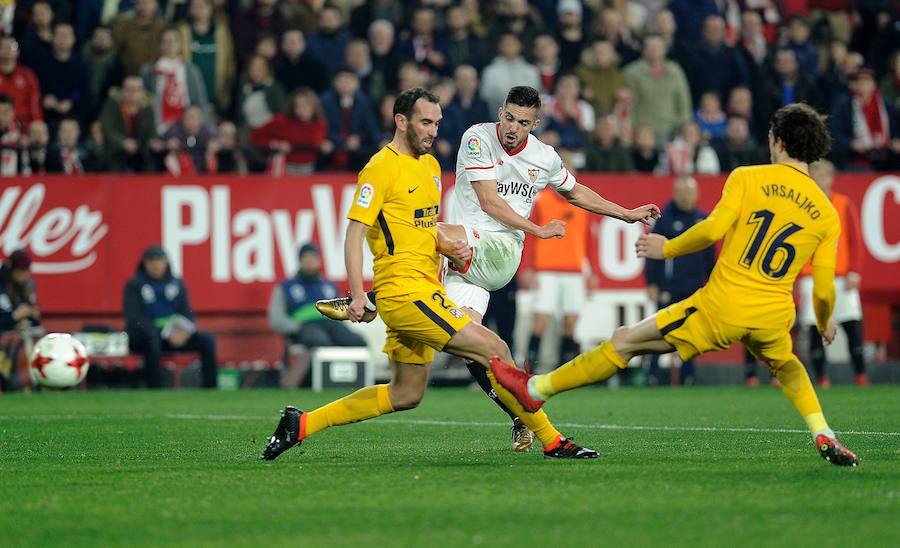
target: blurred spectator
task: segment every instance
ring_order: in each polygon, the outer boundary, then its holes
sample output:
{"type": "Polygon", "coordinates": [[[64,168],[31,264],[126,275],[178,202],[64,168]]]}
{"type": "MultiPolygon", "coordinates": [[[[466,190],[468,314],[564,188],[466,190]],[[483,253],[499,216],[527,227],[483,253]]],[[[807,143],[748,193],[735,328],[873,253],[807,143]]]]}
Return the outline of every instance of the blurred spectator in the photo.
{"type": "Polygon", "coordinates": [[[50,134],[47,124],[41,120],[33,120],[28,128],[27,139],[22,150],[21,170],[21,174],[26,176],[35,175],[39,175],[47,173],[47,168],[48,150],[50,139],[50,134]]]}
{"type": "Polygon", "coordinates": [[[531,240],[532,252],[520,276],[522,282],[535,290],[533,298],[533,319],[527,352],[528,367],[531,371],[546,370],[569,361],[581,352],[574,337],[576,324],[587,297],[586,272],[590,270],[588,256],[590,228],[590,212],[572,205],[556,191],[546,190],[537,195],[533,217],[534,222],[542,225],[556,219],[566,222],[566,237],[559,241],[536,239],[531,240]],[[550,364],[542,364],[539,359],[541,346],[549,323],[560,316],[562,321],[557,332],[559,352],[550,359],[550,364]]]}
{"type": "Polygon", "coordinates": [[[656,14],[654,19],[655,25],[655,33],[659,34],[662,38],[666,45],[666,57],[675,62],[680,66],[685,74],[690,74],[692,65],[692,56],[691,49],[682,41],[676,37],[677,27],[675,17],[669,9],[661,9],[656,14]]]}
{"type": "Polygon", "coordinates": [[[607,114],[611,112],[615,103],[617,93],[624,86],[624,79],[618,65],[617,55],[610,41],[601,40],[594,43],[591,47],[590,54],[586,56],[586,62],[578,66],[577,73],[583,84],[583,94],[598,114],[607,114]]]}
{"type": "Polygon", "coordinates": [[[148,63],[141,69],[140,74],[147,90],[153,94],[153,102],[158,132],[163,133],[173,124],[180,120],[188,106],[199,106],[205,113],[209,112],[206,88],[202,75],[198,67],[183,60],[181,49],[181,37],[176,29],[169,28],[163,32],[160,47],[160,57],[153,63],[148,63]]]}
{"type": "Polygon", "coordinates": [[[887,104],[876,86],[872,69],[862,68],[854,75],[850,87],[852,94],[833,106],[831,112],[831,124],[833,140],[832,152],[837,164],[866,169],[896,169],[896,158],[900,153],[900,131],[895,113],[887,104]]]}
{"type": "Polygon", "coordinates": [[[724,172],[729,172],[737,167],[757,164],[761,162],[759,145],[750,134],[749,127],[746,119],[738,116],[733,116],[728,119],[724,136],[714,139],[711,143],[718,157],[720,170],[724,172]]]}
{"type": "Polygon", "coordinates": [[[613,44],[615,50],[619,59],[620,66],[624,66],[635,61],[641,56],[640,52],[633,44],[629,29],[625,24],[620,12],[611,8],[605,8],[600,14],[600,33],[603,38],[613,44]]]}
{"type": "Polygon", "coordinates": [[[482,80],[481,95],[492,111],[496,111],[504,102],[511,86],[530,86],[536,89],[541,87],[539,72],[534,66],[521,57],[522,43],[516,34],[507,33],[499,37],[499,54],[483,71],[482,80]]]}
{"type": "Polygon", "coordinates": [[[895,113],[900,112],[900,50],[896,50],[891,56],[888,65],[889,71],[884,74],[879,85],[879,90],[887,104],[891,106],[895,113]]]}
{"type": "Polygon", "coordinates": [[[435,32],[435,13],[431,8],[419,7],[413,11],[408,35],[397,42],[395,52],[398,58],[415,60],[420,66],[423,71],[433,76],[446,74],[450,72],[446,39],[435,32]]]}
{"type": "Polygon", "coordinates": [[[304,33],[304,36],[308,36],[315,32],[321,12],[327,3],[334,3],[346,5],[346,2],[326,2],[326,0],[305,0],[301,1],[293,0],[289,0],[280,3],[280,7],[288,24],[287,28],[293,29],[297,29],[304,33]]]}
{"type": "Polygon", "coordinates": [[[369,46],[367,41],[362,39],[354,39],[347,45],[344,66],[354,72],[357,76],[360,82],[360,88],[367,96],[372,97],[369,91],[373,69],[369,46]]]}
{"type": "Polygon", "coordinates": [[[80,128],[77,120],[70,118],[63,118],[58,126],[57,139],[48,149],[47,168],[47,173],[62,173],[68,175],[80,175],[85,173],[98,171],[97,166],[97,158],[93,156],[79,144],[80,128]]]}
{"type": "Polygon", "coordinates": [[[22,125],[16,117],[12,99],[6,95],[0,95],[0,177],[13,177],[19,174],[20,164],[20,148],[23,142],[22,125]]]}
{"type": "Polygon", "coordinates": [[[413,61],[406,61],[401,63],[398,69],[398,74],[397,91],[402,91],[416,87],[423,87],[429,84],[427,76],[419,69],[419,65],[413,61]]]}
{"type": "Polygon", "coordinates": [[[284,111],[285,101],[284,92],[281,87],[272,76],[272,71],[269,67],[269,62],[258,56],[251,57],[247,64],[247,74],[238,103],[240,123],[252,130],[265,125],[278,113],[284,111]]]}
{"type": "Polygon", "coordinates": [[[248,163],[245,155],[239,145],[236,125],[229,121],[221,121],[218,127],[218,139],[209,144],[210,161],[207,167],[210,173],[230,173],[244,175],[248,172],[248,163]]]}
{"type": "Polygon", "coordinates": [[[255,0],[252,7],[236,14],[231,20],[232,32],[234,47],[238,60],[238,68],[243,69],[249,61],[251,56],[255,55],[255,48],[261,36],[265,33],[269,33],[279,39],[288,27],[286,19],[278,8],[278,0],[255,0]]]}
{"type": "MultiPolygon", "coordinates": [[[[645,270],[648,296],[660,309],[684,300],[705,284],[715,265],[715,246],[710,246],[703,250],[673,259],[661,260],[647,260],[645,270]]],[[[683,175],[674,181],[671,200],[667,205],[651,231],[671,239],[676,237],[707,217],[706,213],[697,208],[699,193],[697,182],[691,177],[683,175]]],[[[682,362],[681,371],[682,385],[694,385],[694,365],[692,359],[682,362]]],[[[658,384],[658,356],[654,355],[649,359],[648,380],[650,384],[658,384]]]]}
{"type": "Polygon", "coordinates": [[[741,84],[745,85],[749,84],[749,73],[743,58],[735,48],[728,46],[725,40],[725,20],[719,15],[710,15],[703,21],[703,39],[695,48],[693,54],[694,62],[692,72],[688,76],[692,93],[692,99],[697,102],[701,93],[710,90],[716,90],[720,97],[727,97],[733,87],[741,84]]]}
{"type": "Polygon", "coordinates": [[[747,10],[742,15],[742,20],[740,41],[736,46],[738,52],[741,56],[748,71],[748,84],[756,95],[764,84],[764,80],[768,75],[768,67],[770,60],[769,44],[765,35],[761,15],[756,11],[747,10]]]}
{"type": "Polygon", "coordinates": [[[41,319],[41,313],[37,303],[36,287],[31,276],[32,257],[25,249],[17,249],[10,254],[0,267],[0,332],[26,328],[40,325],[41,319]]]}
{"type": "Polygon", "coordinates": [[[89,104],[87,108],[87,120],[93,120],[98,116],[111,87],[120,83],[123,77],[122,68],[113,45],[111,29],[105,26],[97,26],[93,31],[88,42],[82,47],[81,56],[88,68],[89,88],[89,104]]]}
{"type": "MultiPolygon", "coordinates": [[[[561,0],[557,5],[558,18],[556,31],[558,42],[560,62],[563,69],[573,69],[580,63],[582,49],[586,42],[586,37],[582,6],[580,0],[561,0]]],[[[606,38],[615,43],[616,38],[606,38]]]]}
{"type": "Polygon", "coordinates": [[[618,134],[618,127],[614,117],[608,115],[598,116],[595,131],[591,137],[590,146],[586,147],[586,159],[585,170],[597,172],[611,172],[626,173],[634,170],[631,154],[628,149],[621,141],[618,134]]]}
{"type": "Polygon", "coordinates": [[[105,172],[110,171],[109,151],[105,148],[105,140],[100,120],[95,120],[89,126],[87,139],[84,140],[82,146],[88,160],[86,160],[86,170],[90,172],[105,172]]]}
{"type": "Polygon", "coordinates": [[[768,120],[774,112],[783,106],[797,102],[805,102],[815,107],[819,105],[818,94],[814,82],[805,74],[800,72],[794,51],[783,47],[777,51],[774,58],[774,78],[767,82],[760,99],[761,105],[762,119],[768,120]]]}
{"type": "Polygon", "coordinates": [[[115,19],[112,25],[113,42],[125,75],[137,75],[143,66],[154,61],[158,56],[161,38],[166,25],[165,21],[157,15],[158,11],[158,5],[157,0],[135,0],[133,10],[122,13],[115,19]]]}
{"type": "Polygon", "coordinates": [[[718,174],[720,170],[718,158],[714,150],[703,137],[699,126],[696,122],[690,121],[685,123],[680,132],[673,140],[666,145],[666,156],[669,172],[677,176],[692,174],[718,174]]]}
{"type": "Polygon", "coordinates": [[[567,73],[559,76],[557,81],[554,95],[546,98],[545,114],[557,121],[556,129],[560,136],[560,146],[564,149],[577,154],[572,158],[576,166],[584,166],[584,159],[582,154],[585,144],[585,135],[593,132],[596,121],[596,116],[591,104],[580,98],[581,85],[578,76],[572,73],[567,73]]]}
{"type": "Polygon", "coordinates": [[[151,146],[158,139],[154,113],[140,77],[130,76],[124,79],[121,90],[112,90],[100,114],[100,120],[108,164],[111,170],[121,172],[141,172],[150,170],[151,146]]]}
{"type": "Polygon", "coordinates": [[[308,51],[303,33],[296,29],[289,29],[282,34],[281,45],[281,53],[275,66],[275,76],[285,93],[291,93],[299,87],[308,87],[319,93],[327,89],[329,80],[328,73],[324,65],[308,51]]]}
{"type": "Polygon", "coordinates": [[[212,161],[209,145],[217,138],[215,128],[206,121],[204,112],[198,106],[190,106],[185,111],[181,119],[167,129],[161,138],[165,142],[168,153],[165,164],[169,172],[175,175],[189,175],[208,171],[208,166],[212,161]]]}
{"type": "Polygon", "coordinates": [[[561,66],[559,56],[559,46],[554,38],[548,34],[540,34],[535,38],[533,50],[534,63],[539,72],[542,86],[538,89],[547,94],[552,93],[555,87],[557,77],[560,72],[561,66]]]}
{"type": "Polygon", "coordinates": [[[631,148],[631,152],[632,162],[636,171],[642,173],[655,173],[659,172],[663,169],[661,153],[657,143],[656,133],[653,127],[649,125],[640,125],[636,127],[634,134],[634,142],[631,148]]]}
{"type": "Polygon", "coordinates": [[[479,83],[478,74],[475,68],[469,65],[462,65],[456,68],[454,76],[455,94],[444,111],[445,118],[453,121],[448,125],[442,121],[439,134],[453,145],[454,152],[458,149],[463,133],[474,124],[493,120],[497,114],[490,111],[487,104],[479,95],[479,83]]]}
{"type": "Polygon", "coordinates": [[[22,37],[22,63],[35,69],[35,63],[50,55],[52,50],[53,28],[53,10],[49,2],[42,0],[38,0],[31,5],[31,20],[22,37]]]}
{"type": "Polygon", "coordinates": [[[253,53],[255,55],[264,58],[273,67],[279,52],[278,39],[273,33],[266,32],[260,35],[259,39],[254,48],[253,53]]]}
{"type": "Polygon", "coordinates": [[[300,87],[291,96],[285,113],[275,115],[273,119],[263,126],[251,132],[251,142],[254,147],[264,152],[268,158],[269,172],[276,174],[284,173],[290,175],[308,174],[314,171],[321,155],[329,155],[334,149],[334,145],[328,138],[328,128],[318,96],[310,88],[300,87]],[[277,164],[284,163],[283,169],[277,164]]]}
{"type": "Polygon", "coordinates": [[[341,12],[339,8],[333,5],[326,4],[320,12],[317,32],[310,36],[307,45],[309,53],[324,65],[331,78],[340,66],[335,61],[345,59],[345,49],[352,37],[350,33],[343,25],[341,12]]]}
{"type": "MultiPolygon", "coordinates": [[[[543,30],[543,23],[538,12],[530,6],[526,0],[506,0],[495,5],[496,13],[487,35],[494,38],[501,38],[505,34],[512,34],[518,37],[520,41],[520,50],[523,48],[522,44],[531,45],[536,35],[543,30]]],[[[497,50],[502,56],[502,44],[498,44],[497,50]]],[[[519,84],[510,83],[510,86],[519,84]]]]}
{"type": "Polygon", "coordinates": [[[461,6],[452,6],[447,9],[447,53],[449,68],[454,70],[461,65],[471,65],[480,71],[489,61],[489,48],[486,39],[472,31],[471,24],[471,14],[461,6]]]}
{"type": "Polygon", "coordinates": [[[368,90],[373,101],[379,101],[384,95],[397,87],[399,65],[393,53],[394,43],[394,26],[388,21],[382,19],[371,22],[368,32],[368,40],[372,62],[372,72],[369,79],[368,90]]]}
{"type": "Polygon", "coordinates": [[[809,24],[805,17],[797,15],[790,18],[788,25],[788,39],[786,47],[794,52],[798,64],[799,70],[811,79],[815,78],[818,72],[818,62],[817,53],[810,40],[810,29],[809,24]]]}
{"type": "Polygon", "coordinates": [[[712,90],[701,95],[699,107],[695,112],[693,117],[695,122],[698,124],[705,139],[719,138],[724,136],[727,119],[725,112],[721,109],[721,102],[717,93],[712,90]]]}
{"type": "Polygon", "coordinates": [[[371,101],[359,89],[359,78],[351,71],[342,69],[335,75],[333,87],[321,95],[322,107],[327,120],[329,140],[334,144],[335,150],[328,167],[339,169],[348,167],[354,170],[362,169],[380,141],[381,134],[371,101]]]}
{"type": "MultiPolygon", "coordinates": [[[[32,257],[25,249],[15,249],[0,265],[0,333],[15,331],[26,334],[40,325],[41,313],[37,301],[36,289],[31,273],[32,257]]],[[[17,336],[11,343],[4,342],[0,347],[0,386],[5,391],[16,390],[30,385],[27,362],[29,358],[25,353],[25,347],[17,336]]]]}
{"type": "Polygon", "coordinates": [[[665,58],[665,43],[657,34],[645,37],[643,58],[630,64],[624,70],[624,84],[634,95],[632,118],[634,125],[651,125],[661,139],[670,134],[692,117],[692,102],[687,80],[681,68],[675,63],[665,58]]]}
{"type": "Polygon", "coordinates": [[[34,120],[42,120],[43,116],[40,104],[41,94],[40,88],[37,78],[30,68],[18,64],[19,48],[15,39],[10,36],[1,36],[0,41],[0,94],[8,96],[13,102],[16,117],[23,125],[27,126],[34,120]]]}
{"type": "Polygon", "coordinates": [[[52,131],[55,131],[60,120],[65,117],[72,117],[78,120],[84,120],[90,97],[88,71],[87,66],[78,54],[73,51],[75,40],[74,30],[69,23],[57,23],[53,28],[52,51],[49,55],[43,56],[33,66],[41,87],[44,116],[52,131]]]}
{"type": "MultiPolygon", "coordinates": [[[[272,329],[286,338],[286,346],[294,344],[302,345],[310,349],[326,346],[365,347],[367,343],[363,337],[349,329],[345,322],[336,322],[323,317],[316,309],[315,304],[317,300],[332,299],[338,296],[338,290],[335,284],[321,275],[322,262],[318,248],[313,243],[306,243],[299,248],[299,269],[295,275],[282,281],[273,287],[268,309],[268,317],[272,329]]],[[[293,382],[288,384],[294,385],[305,376],[309,364],[305,362],[300,371],[292,371],[293,382]]],[[[285,356],[287,362],[288,353],[286,347],[285,356]]]]}
{"type": "Polygon", "coordinates": [[[862,55],[857,52],[849,52],[845,44],[838,41],[832,41],[829,47],[829,60],[823,74],[819,76],[816,87],[820,90],[822,106],[830,109],[849,94],[849,87],[850,77],[857,72],[864,62],[862,55]]]}
{"type": "Polygon", "coordinates": [[[188,20],[180,24],[181,49],[185,63],[194,65],[198,68],[205,86],[207,100],[214,105],[219,113],[229,112],[232,104],[232,94],[236,78],[235,53],[231,33],[225,20],[215,16],[213,0],[189,0],[189,15],[188,20]]]}
{"type": "Polygon", "coordinates": [[[668,9],[672,11],[677,23],[677,38],[690,47],[697,45],[701,40],[705,20],[712,15],[720,16],[722,12],[718,0],[669,0],[668,9]]]}
{"type": "MultiPolygon", "coordinates": [[[[834,166],[825,160],[810,164],[810,175],[824,192],[836,210],[841,227],[841,233],[837,243],[837,256],[834,273],[835,301],[832,317],[843,329],[847,337],[848,351],[855,374],[855,383],[860,386],[868,386],[869,382],[865,372],[864,341],[862,320],[863,311],[859,293],[864,247],[859,219],[855,206],[848,196],[832,191],[834,166]]],[[[826,371],[827,360],[822,338],[816,326],[816,317],[813,304],[812,262],[805,264],[797,283],[799,296],[798,325],[808,331],[809,353],[819,386],[826,388],[831,385],[826,371]]]]}
{"type": "Polygon", "coordinates": [[[456,93],[454,81],[451,77],[442,77],[427,90],[438,97],[442,112],[442,117],[437,136],[433,144],[433,154],[444,171],[454,171],[456,163],[456,157],[459,141],[453,142],[453,135],[458,134],[458,128],[463,124],[459,111],[448,111],[448,108],[456,93]]]}
{"type": "Polygon", "coordinates": [[[365,37],[367,33],[371,33],[371,25],[378,20],[382,20],[391,24],[392,28],[402,24],[406,20],[405,3],[391,0],[365,0],[362,4],[354,8],[351,13],[349,27],[353,34],[359,37],[365,37]]]}
{"type": "Polygon", "coordinates": [[[747,121],[751,136],[759,143],[767,142],[767,128],[764,123],[760,123],[761,119],[757,116],[752,94],[749,88],[745,86],[736,86],[732,90],[729,96],[726,110],[726,114],[730,117],[740,117],[747,121]]]}
{"type": "MultiPolygon", "coordinates": [[[[379,113],[379,128],[381,132],[381,139],[379,142],[379,148],[384,146],[392,140],[395,128],[393,114],[393,104],[396,99],[395,95],[389,93],[383,96],[379,103],[378,111],[379,113]]],[[[445,131],[443,127],[440,127],[439,132],[445,131]]]]}
{"type": "Polygon", "coordinates": [[[143,355],[143,366],[147,387],[156,389],[162,387],[162,370],[160,361],[163,352],[193,351],[200,353],[202,369],[202,384],[204,388],[215,388],[217,384],[217,368],[215,340],[212,334],[197,330],[195,317],[184,282],[172,272],[165,252],[162,247],[154,245],[145,249],[134,275],[124,286],[123,297],[123,311],[131,351],[143,355]]]}

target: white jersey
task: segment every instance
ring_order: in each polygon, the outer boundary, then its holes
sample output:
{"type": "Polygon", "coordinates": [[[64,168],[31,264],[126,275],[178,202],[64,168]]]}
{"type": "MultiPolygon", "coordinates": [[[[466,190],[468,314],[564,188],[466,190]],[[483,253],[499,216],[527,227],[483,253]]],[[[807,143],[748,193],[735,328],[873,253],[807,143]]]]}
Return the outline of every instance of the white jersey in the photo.
{"type": "Polygon", "coordinates": [[[524,233],[495,220],[483,211],[471,181],[496,180],[498,193],[518,214],[525,218],[530,217],[537,195],[548,185],[559,191],[570,191],[577,181],[565,168],[556,150],[529,134],[524,143],[515,150],[505,151],[499,137],[499,122],[474,124],[464,133],[458,153],[456,167],[456,180],[448,222],[479,230],[510,233],[520,241],[524,241],[524,233]]]}

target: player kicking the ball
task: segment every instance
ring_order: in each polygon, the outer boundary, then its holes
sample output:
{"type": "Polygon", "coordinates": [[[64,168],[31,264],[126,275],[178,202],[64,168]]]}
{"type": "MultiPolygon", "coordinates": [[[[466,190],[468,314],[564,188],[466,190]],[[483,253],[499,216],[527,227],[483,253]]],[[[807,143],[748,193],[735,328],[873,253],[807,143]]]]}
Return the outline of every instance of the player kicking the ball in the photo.
{"type": "MultiPolygon", "coordinates": [[[[462,137],[456,163],[456,183],[447,223],[440,223],[441,232],[450,239],[465,241],[472,249],[472,259],[461,267],[451,264],[443,280],[447,295],[474,321],[480,323],[487,310],[491,291],[501,288],[512,279],[519,267],[526,232],[542,239],[565,236],[565,222],[556,219],[541,227],[529,220],[537,195],[548,185],[572,204],[591,212],[620,219],[627,222],[646,222],[659,216],[659,208],[652,204],[629,210],[605,199],[576,181],[554,149],[530,134],[540,123],[541,100],[537,89],[525,86],[510,88],[505,102],[498,112],[499,122],[481,123],[470,127],[462,137]]],[[[491,373],[475,361],[467,361],[467,367],[480,386],[512,419],[513,450],[526,451],[533,441],[532,432],[519,416],[497,396],[491,373]]],[[[535,431],[548,451],[558,440],[541,415],[539,431],[535,431]]],[[[330,314],[324,305],[320,310],[332,317],[342,318],[341,314],[330,314]]]]}
{"type": "MultiPolygon", "coordinates": [[[[392,141],[374,156],[360,174],[346,235],[345,256],[351,299],[344,312],[354,323],[363,319],[371,300],[363,290],[363,239],[367,240],[374,257],[374,290],[377,296],[378,311],[387,327],[387,338],[384,349],[390,360],[392,374],[390,383],[363,388],[346,397],[309,412],[287,407],[261,458],[272,461],[285,451],[325,428],[352,423],[416,407],[424,395],[429,367],[436,349],[476,362],[486,371],[491,356],[498,355],[511,362],[512,358],[508,347],[497,335],[470,319],[446,293],[439,281],[440,251],[462,267],[471,260],[472,249],[465,241],[446,238],[438,229],[437,217],[441,198],[440,169],[436,160],[429,153],[442,114],[437,97],[420,87],[400,93],[394,105],[395,134],[392,141]]],[[[509,392],[496,384],[497,397],[544,441],[546,458],[597,458],[599,453],[579,446],[559,433],[550,423],[543,411],[527,413],[509,392]]]]}
{"type": "Polygon", "coordinates": [[[837,328],[831,317],[835,301],[834,274],[840,224],[834,207],[809,174],[809,164],[825,156],[832,142],[822,116],[805,104],[792,104],[777,110],[770,123],[769,144],[771,164],[734,169],[725,184],[721,198],[709,217],[671,241],[658,234],[642,234],[636,245],[638,257],[669,259],[704,249],[724,237],[724,245],[709,283],[689,297],[636,324],[616,329],[610,340],[546,375],[531,376],[498,358],[492,359],[492,369],[498,381],[515,395],[524,408],[533,411],[555,394],[607,379],[624,368],[632,356],[677,351],[683,361],[706,352],[725,349],[740,340],[754,355],[765,362],[781,384],[782,390],[807,423],[820,456],[838,466],[857,466],[859,458],[841,445],[829,428],[806,370],[792,351],[790,329],[794,321],[793,285],[803,265],[812,257],[814,306],[818,330],[826,344],[831,344],[837,328]]]}

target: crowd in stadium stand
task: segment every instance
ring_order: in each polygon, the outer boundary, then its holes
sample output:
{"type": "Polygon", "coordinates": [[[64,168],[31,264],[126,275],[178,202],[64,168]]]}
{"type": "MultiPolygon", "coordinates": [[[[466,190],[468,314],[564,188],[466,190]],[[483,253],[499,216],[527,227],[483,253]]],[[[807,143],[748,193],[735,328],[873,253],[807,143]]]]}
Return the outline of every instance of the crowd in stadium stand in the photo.
{"type": "Polygon", "coordinates": [[[10,0],[0,3],[0,175],[102,172],[234,173],[265,172],[275,175],[358,169],[392,136],[392,101],[398,91],[421,85],[440,95],[444,116],[434,152],[445,169],[453,171],[459,138],[469,125],[493,119],[510,85],[532,85],[544,94],[543,122],[537,133],[542,140],[572,153],[576,167],[592,171],[713,174],[767,160],[767,119],[781,105],[804,100],[828,115],[834,143],[831,158],[840,170],[900,170],[900,4],[894,0],[539,0],[460,1],[314,0],[10,0]]]}

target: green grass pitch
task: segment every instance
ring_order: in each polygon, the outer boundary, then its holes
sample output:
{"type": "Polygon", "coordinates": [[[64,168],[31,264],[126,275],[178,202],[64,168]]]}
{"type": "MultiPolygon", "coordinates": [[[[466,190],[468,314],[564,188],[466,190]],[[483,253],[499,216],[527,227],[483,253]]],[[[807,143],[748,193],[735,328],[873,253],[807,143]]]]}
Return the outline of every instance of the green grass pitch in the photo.
{"type": "Polygon", "coordinates": [[[268,464],[257,459],[284,403],[310,409],[342,394],[334,391],[317,394],[301,391],[179,392],[111,391],[2,395],[0,405],[0,546],[233,545],[276,546],[817,546],[900,546],[900,386],[877,386],[867,390],[839,386],[820,394],[827,416],[845,444],[861,456],[862,466],[844,470],[819,459],[802,422],[779,390],[733,388],[582,390],[556,397],[546,410],[563,431],[605,455],[591,462],[544,461],[540,452],[512,454],[506,418],[481,393],[462,389],[431,389],[419,409],[326,431],[268,464]]]}

